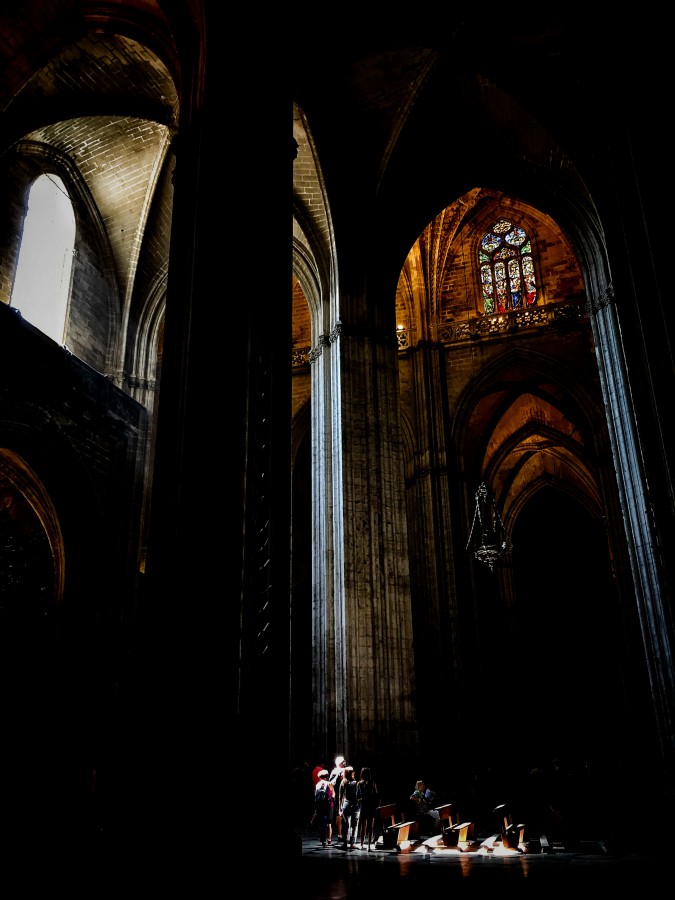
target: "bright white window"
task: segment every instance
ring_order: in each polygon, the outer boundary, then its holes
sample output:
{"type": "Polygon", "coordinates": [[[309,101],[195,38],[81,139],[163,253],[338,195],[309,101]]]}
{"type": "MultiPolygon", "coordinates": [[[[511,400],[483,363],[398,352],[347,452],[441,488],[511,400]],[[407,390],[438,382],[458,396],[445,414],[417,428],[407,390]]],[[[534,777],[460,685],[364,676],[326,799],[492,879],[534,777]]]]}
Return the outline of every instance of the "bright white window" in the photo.
{"type": "Polygon", "coordinates": [[[19,254],[16,276],[12,292],[11,305],[19,309],[23,317],[57,342],[63,344],[75,240],[75,219],[71,201],[62,180],[55,174],[45,174],[37,178],[31,188],[19,254]]]}

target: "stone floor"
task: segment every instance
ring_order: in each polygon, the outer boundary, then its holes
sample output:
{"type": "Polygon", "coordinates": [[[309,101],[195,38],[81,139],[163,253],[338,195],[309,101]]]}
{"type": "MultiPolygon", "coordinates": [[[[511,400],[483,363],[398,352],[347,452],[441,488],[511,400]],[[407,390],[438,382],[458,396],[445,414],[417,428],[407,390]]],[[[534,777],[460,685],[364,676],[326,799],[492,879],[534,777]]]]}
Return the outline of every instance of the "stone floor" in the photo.
{"type": "MultiPolygon", "coordinates": [[[[343,898],[377,897],[392,898],[417,896],[451,898],[458,892],[475,896],[485,896],[496,890],[499,896],[520,896],[530,890],[540,897],[562,896],[573,897],[573,892],[590,892],[604,900],[604,891],[641,891],[640,900],[646,900],[672,885],[675,864],[671,850],[660,841],[649,847],[609,850],[602,842],[586,842],[573,851],[561,850],[546,853],[536,852],[504,854],[484,851],[471,852],[414,850],[408,853],[373,848],[369,851],[357,849],[346,851],[334,844],[323,849],[315,833],[302,833],[302,850],[291,867],[293,883],[289,896],[314,900],[339,900],[343,898]]],[[[284,867],[280,866],[277,872],[281,889],[284,867]]]]}

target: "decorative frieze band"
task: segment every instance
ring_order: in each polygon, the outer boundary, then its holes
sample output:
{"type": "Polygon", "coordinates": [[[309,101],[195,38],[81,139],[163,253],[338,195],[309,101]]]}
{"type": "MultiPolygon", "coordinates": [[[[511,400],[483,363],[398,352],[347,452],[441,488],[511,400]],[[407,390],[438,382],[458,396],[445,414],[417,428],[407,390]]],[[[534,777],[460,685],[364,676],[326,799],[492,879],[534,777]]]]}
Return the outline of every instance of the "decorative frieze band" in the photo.
{"type": "MultiPolygon", "coordinates": [[[[467,321],[435,323],[430,326],[430,336],[433,343],[448,345],[476,339],[485,339],[544,326],[568,328],[576,323],[582,324],[584,319],[614,301],[614,293],[611,284],[602,296],[592,301],[586,300],[585,291],[564,300],[492,315],[476,316],[467,321]]],[[[292,367],[298,367],[313,363],[322,355],[323,348],[335,342],[339,337],[377,340],[377,335],[366,327],[338,323],[329,334],[322,336],[317,347],[292,348],[292,367]]],[[[380,335],[380,341],[393,342],[399,351],[413,352],[420,343],[416,338],[416,330],[398,326],[394,335],[380,335]]]]}
{"type": "Polygon", "coordinates": [[[134,376],[128,376],[127,381],[128,387],[132,389],[141,389],[156,392],[159,388],[159,384],[157,380],[153,380],[141,378],[134,376]]]}

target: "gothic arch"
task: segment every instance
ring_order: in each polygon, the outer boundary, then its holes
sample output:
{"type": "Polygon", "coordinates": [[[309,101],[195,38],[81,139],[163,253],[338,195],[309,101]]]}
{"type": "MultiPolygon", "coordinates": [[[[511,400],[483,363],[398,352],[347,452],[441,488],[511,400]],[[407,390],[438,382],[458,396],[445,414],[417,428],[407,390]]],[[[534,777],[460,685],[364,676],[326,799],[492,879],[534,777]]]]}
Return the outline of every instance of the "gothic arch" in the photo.
{"type": "Polygon", "coordinates": [[[65,575],[65,558],[63,538],[60,522],[51,498],[42,481],[20,454],[6,447],[0,447],[0,509],[3,514],[3,536],[8,543],[2,549],[4,575],[10,580],[5,585],[5,602],[9,586],[13,590],[20,589],[20,580],[30,578],[32,586],[29,597],[41,597],[45,614],[49,614],[63,598],[65,575]],[[37,548],[37,556],[27,563],[26,567],[12,576],[7,568],[19,553],[26,553],[32,547],[37,548]],[[34,580],[35,570],[44,574],[38,585],[34,580]],[[46,576],[49,569],[51,577],[46,576]]]}
{"type": "MultiPolygon", "coordinates": [[[[78,271],[78,245],[81,249],[83,233],[91,240],[90,235],[94,234],[94,248],[99,257],[100,271],[107,288],[105,344],[97,347],[97,357],[108,372],[115,371],[119,361],[121,318],[119,286],[109,241],[98,207],[79,169],[67,154],[44,142],[24,139],[17,146],[16,155],[18,159],[25,158],[38,172],[53,171],[62,178],[70,194],[76,221],[76,249],[71,284],[65,332],[67,345],[86,361],[94,363],[79,346],[73,347],[77,326],[71,324],[86,292],[78,271]]],[[[18,233],[17,242],[21,239],[18,233]]]]}

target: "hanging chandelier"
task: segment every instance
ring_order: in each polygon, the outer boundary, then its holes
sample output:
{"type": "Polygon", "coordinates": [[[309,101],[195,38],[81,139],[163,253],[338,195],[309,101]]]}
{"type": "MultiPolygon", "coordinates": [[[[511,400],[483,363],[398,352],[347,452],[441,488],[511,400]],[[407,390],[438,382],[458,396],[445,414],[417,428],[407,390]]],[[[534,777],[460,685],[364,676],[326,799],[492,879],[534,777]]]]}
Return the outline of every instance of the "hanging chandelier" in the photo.
{"type": "Polygon", "coordinates": [[[486,564],[491,571],[502,555],[511,548],[502,519],[498,512],[494,498],[489,491],[485,482],[481,482],[475,494],[475,509],[469,538],[466,549],[468,550],[474,540],[476,545],[473,554],[477,560],[486,564]]]}

